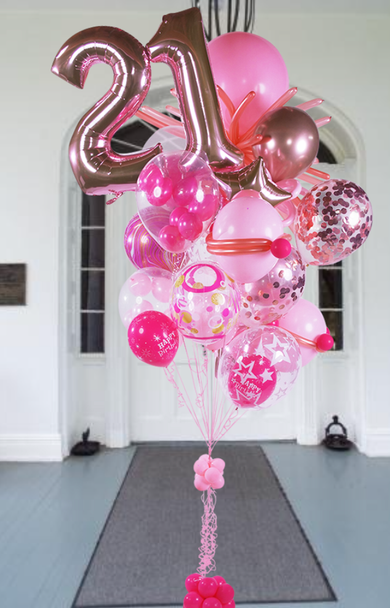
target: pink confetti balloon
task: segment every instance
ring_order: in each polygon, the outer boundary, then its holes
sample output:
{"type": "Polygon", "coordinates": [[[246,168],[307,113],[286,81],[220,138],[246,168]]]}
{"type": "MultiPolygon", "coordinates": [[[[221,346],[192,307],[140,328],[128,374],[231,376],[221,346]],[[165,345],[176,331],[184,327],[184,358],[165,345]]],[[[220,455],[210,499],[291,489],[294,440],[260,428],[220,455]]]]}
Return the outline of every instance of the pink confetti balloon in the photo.
{"type": "Polygon", "coordinates": [[[269,406],[287,393],[294,384],[301,366],[301,354],[299,346],[294,338],[287,332],[276,327],[264,326],[257,330],[249,330],[239,333],[224,350],[220,361],[218,375],[223,390],[237,406],[246,408],[261,409],[269,406]]]}
{"type": "Polygon", "coordinates": [[[134,266],[138,269],[149,267],[156,267],[173,272],[177,272],[180,267],[186,263],[187,257],[186,253],[172,253],[164,250],[151,236],[144,226],[138,214],[136,214],[130,221],[126,229],[124,237],[124,245],[127,256],[134,266]]]}
{"type": "Polygon", "coordinates": [[[218,182],[206,161],[190,152],[178,152],[159,155],[144,167],[138,179],[136,195],[139,215],[146,229],[162,248],[169,252],[178,254],[188,250],[196,239],[205,232],[214,218],[220,206],[221,197],[218,182]],[[183,214],[180,209],[185,209],[183,214]]]}
{"type": "Polygon", "coordinates": [[[240,293],[242,297],[240,316],[240,321],[244,324],[253,328],[268,324],[286,314],[302,296],[305,284],[305,266],[297,249],[292,249],[290,255],[283,259],[278,259],[274,267],[263,277],[256,282],[237,284],[240,293]]]}
{"type": "MultiPolygon", "coordinates": [[[[281,55],[274,45],[263,38],[254,34],[241,32],[231,32],[215,38],[207,45],[215,83],[224,90],[237,108],[248,93],[254,91],[256,96],[244,111],[239,122],[239,134],[243,134],[258,121],[261,115],[289,88],[287,68],[281,55]]],[[[221,104],[222,113],[225,127],[229,128],[231,117],[225,106],[221,104]]]]}
{"type": "Polygon", "coordinates": [[[333,179],[324,182],[312,188],[310,192],[303,198],[298,206],[294,229],[298,248],[303,260],[307,263],[315,265],[327,265],[334,264],[343,259],[358,249],[366,241],[372,226],[372,208],[369,200],[364,190],[352,182],[345,180],[333,179]]]}
{"type": "Polygon", "coordinates": [[[130,348],[137,358],[144,362],[157,367],[167,367],[173,360],[177,352],[179,345],[179,335],[176,327],[172,320],[163,313],[155,311],[148,311],[137,316],[131,323],[128,330],[128,339],[130,348]]]}
{"type": "Polygon", "coordinates": [[[172,274],[166,270],[154,267],[140,269],[132,274],[126,281],[122,287],[119,296],[118,304],[120,317],[125,327],[128,328],[132,320],[141,313],[150,310],[155,310],[164,313],[168,312],[169,308],[170,293],[172,285],[172,274]]]}
{"type": "Polygon", "coordinates": [[[170,309],[171,315],[184,337],[206,342],[215,340],[224,337],[236,323],[239,310],[240,298],[235,283],[214,263],[196,263],[188,266],[178,274],[172,290],[172,295],[170,309]]]}

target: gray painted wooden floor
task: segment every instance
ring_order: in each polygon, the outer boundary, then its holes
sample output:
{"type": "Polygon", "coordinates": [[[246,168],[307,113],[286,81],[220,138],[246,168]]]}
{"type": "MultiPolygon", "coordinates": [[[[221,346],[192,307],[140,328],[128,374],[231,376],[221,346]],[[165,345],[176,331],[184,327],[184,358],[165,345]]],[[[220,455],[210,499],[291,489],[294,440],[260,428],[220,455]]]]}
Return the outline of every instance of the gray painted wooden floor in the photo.
{"type": "MultiPolygon", "coordinates": [[[[0,464],[0,608],[70,608],[79,584],[134,452],[130,449],[105,451],[91,459],[68,459],[64,464],[0,464]]],[[[287,443],[268,443],[263,446],[324,568],[339,599],[334,608],[387,608],[390,604],[390,459],[369,459],[357,453],[337,454],[318,448],[305,448],[287,443]]],[[[281,608],[330,608],[334,603],[280,604],[281,608]]]]}

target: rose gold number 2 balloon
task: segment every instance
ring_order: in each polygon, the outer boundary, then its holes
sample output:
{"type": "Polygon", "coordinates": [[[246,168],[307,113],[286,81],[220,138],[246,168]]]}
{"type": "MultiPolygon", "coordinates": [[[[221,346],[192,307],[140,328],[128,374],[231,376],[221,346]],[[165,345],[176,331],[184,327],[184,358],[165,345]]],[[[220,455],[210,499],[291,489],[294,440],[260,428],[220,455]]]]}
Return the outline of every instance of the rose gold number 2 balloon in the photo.
{"type": "Polygon", "coordinates": [[[176,90],[187,138],[187,150],[195,154],[202,152],[206,153],[210,164],[213,169],[222,169],[241,165],[243,161],[243,153],[227,139],[223,126],[216,90],[208,57],[200,11],[196,7],[181,12],[165,15],[157,32],[147,45],[153,62],[160,62],[167,63],[172,70],[175,82],[176,90]]]}
{"type": "Polygon", "coordinates": [[[125,191],[134,189],[139,174],[146,163],[163,150],[159,145],[150,150],[126,155],[115,154],[111,148],[111,139],[118,128],[138,111],[146,96],[150,85],[151,75],[150,61],[146,49],[133,37],[120,29],[109,27],[94,27],[82,31],[70,38],[60,49],[53,63],[52,72],[79,88],[83,88],[90,68],[93,64],[102,62],[110,65],[114,73],[114,81],[110,89],[83,117],[78,124],[71,138],[69,150],[70,162],[78,183],[85,193],[94,195],[114,194],[117,198],[125,191]]]}

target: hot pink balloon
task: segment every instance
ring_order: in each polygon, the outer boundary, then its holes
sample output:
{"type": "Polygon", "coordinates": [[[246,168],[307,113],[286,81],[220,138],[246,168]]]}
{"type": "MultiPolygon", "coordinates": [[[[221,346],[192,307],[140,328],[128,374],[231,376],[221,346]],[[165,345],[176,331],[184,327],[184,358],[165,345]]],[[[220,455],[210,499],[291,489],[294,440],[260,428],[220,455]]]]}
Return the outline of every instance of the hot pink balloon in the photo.
{"type": "MultiPolygon", "coordinates": [[[[327,329],[325,320],[320,310],[312,303],[301,298],[286,315],[279,319],[279,327],[287,330],[299,336],[315,342],[319,336],[326,333],[327,329]]],[[[300,348],[302,356],[302,365],[305,365],[313,359],[318,351],[313,347],[305,346],[300,343],[300,348]]]]}
{"type": "Polygon", "coordinates": [[[172,320],[163,313],[155,311],[148,311],[137,316],[131,323],[128,330],[128,339],[130,348],[137,358],[148,364],[159,367],[167,367],[173,360],[177,352],[179,345],[179,335],[176,327],[172,320]]]}
{"type": "MultiPolygon", "coordinates": [[[[233,198],[218,214],[214,224],[212,236],[215,241],[237,239],[267,239],[274,241],[283,235],[285,226],[289,224],[290,218],[282,219],[280,215],[272,205],[261,198],[257,192],[251,191],[242,191],[233,198]]],[[[240,283],[253,282],[258,280],[270,271],[276,263],[277,259],[270,250],[266,252],[226,255],[215,255],[214,258],[227,274],[240,283]]]]}
{"type": "MultiPolygon", "coordinates": [[[[283,59],[277,48],[265,39],[255,34],[240,32],[231,32],[213,39],[208,45],[209,56],[215,83],[223,89],[237,108],[248,93],[254,91],[256,95],[252,102],[246,108],[240,118],[239,127],[240,134],[244,134],[289,87],[287,69],[283,59]]],[[[222,102],[221,107],[225,127],[229,127],[231,119],[229,112],[222,102]]]]}

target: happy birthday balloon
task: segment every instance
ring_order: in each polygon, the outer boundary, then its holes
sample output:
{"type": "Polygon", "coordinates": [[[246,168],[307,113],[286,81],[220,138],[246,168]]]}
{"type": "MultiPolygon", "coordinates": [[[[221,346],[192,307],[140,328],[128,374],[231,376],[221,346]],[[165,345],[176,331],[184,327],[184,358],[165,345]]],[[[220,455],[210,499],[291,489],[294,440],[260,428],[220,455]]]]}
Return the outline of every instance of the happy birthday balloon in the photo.
{"type": "Polygon", "coordinates": [[[299,346],[293,337],[287,332],[276,327],[263,327],[239,333],[224,349],[219,365],[218,377],[224,391],[237,406],[242,408],[261,409],[269,406],[287,393],[292,387],[298,375],[301,365],[301,355],[299,346]]]}
{"type": "Polygon", "coordinates": [[[257,327],[268,324],[286,314],[295,304],[302,295],[305,284],[305,266],[298,251],[292,247],[290,255],[283,259],[279,259],[271,270],[263,277],[256,282],[237,284],[240,293],[242,297],[240,316],[240,321],[249,327],[257,327]]]}
{"type": "Polygon", "coordinates": [[[130,221],[126,229],[124,237],[124,245],[126,253],[133,265],[138,269],[150,267],[157,267],[172,272],[177,272],[182,265],[185,264],[187,257],[185,253],[170,253],[161,248],[145,228],[138,214],[136,214],[130,221]]]}
{"type": "Polygon", "coordinates": [[[130,348],[137,358],[148,364],[159,367],[167,367],[173,360],[177,352],[179,345],[179,334],[175,325],[169,317],[162,313],[157,311],[147,311],[135,317],[128,328],[128,340],[130,348]]]}
{"type": "Polygon", "coordinates": [[[205,342],[214,341],[225,337],[234,326],[238,318],[240,297],[235,284],[215,263],[203,262],[189,265],[178,274],[172,290],[171,309],[171,315],[181,332],[185,337],[205,342]]]}
{"type": "Polygon", "coordinates": [[[362,188],[350,181],[337,179],[331,179],[316,186],[301,200],[298,206],[294,228],[299,252],[306,263],[316,265],[327,265],[334,264],[343,259],[355,251],[366,241],[372,226],[372,209],[371,204],[365,192],[362,188]]]}

